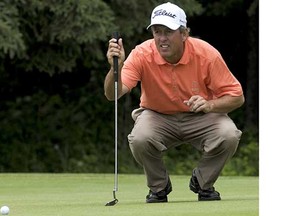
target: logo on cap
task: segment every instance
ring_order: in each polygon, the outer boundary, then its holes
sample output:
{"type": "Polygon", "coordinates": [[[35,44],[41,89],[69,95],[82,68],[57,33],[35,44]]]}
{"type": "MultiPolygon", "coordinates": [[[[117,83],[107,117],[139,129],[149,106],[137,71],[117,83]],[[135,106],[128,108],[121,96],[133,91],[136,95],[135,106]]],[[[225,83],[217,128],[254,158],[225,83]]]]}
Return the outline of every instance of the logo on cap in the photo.
{"type": "Polygon", "coordinates": [[[167,12],[166,10],[160,9],[155,11],[154,12],[154,16],[151,18],[153,19],[157,16],[167,16],[172,18],[176,18],[177,17],[176,14],[170,13],[172,12],[167,12]]]}

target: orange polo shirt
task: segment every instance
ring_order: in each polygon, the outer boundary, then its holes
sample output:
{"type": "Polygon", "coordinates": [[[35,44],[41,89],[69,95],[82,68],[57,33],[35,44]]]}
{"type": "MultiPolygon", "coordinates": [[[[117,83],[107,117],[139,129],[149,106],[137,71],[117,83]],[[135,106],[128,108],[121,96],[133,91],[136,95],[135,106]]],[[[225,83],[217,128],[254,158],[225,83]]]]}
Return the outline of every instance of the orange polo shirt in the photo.
{"type": "Polygon", "coordinates": [[[150,39],[135,47],[131,52],[124,63],[122,70],[121,78],[124,85],[128,87],[130,91],[136,86],[139,81],[141,82],[141,90],[140,107],[147,108],[161,113],[168,114],[183,112],[189,112],[189,107],[182,102],[189,99],[192,95],[199,95],[208,100],[220,97],[224,95],[239,96],[243,94],[242,88],[239,82],[233,75],[228,68],[220,54],[217,50],[205,41],[190,37],[185,41],[185,48],[183,56],[177,64],[170,64],[163,59],[158,52],[155,44],[154,39],[150,39]]]}

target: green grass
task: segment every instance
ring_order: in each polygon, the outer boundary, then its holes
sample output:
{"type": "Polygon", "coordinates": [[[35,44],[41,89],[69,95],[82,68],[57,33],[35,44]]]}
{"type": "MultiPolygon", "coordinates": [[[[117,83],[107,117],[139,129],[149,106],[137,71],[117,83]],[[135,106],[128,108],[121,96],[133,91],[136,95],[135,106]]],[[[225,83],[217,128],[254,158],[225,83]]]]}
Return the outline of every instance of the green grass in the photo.
{"type": "Polygon", "coordinates": [[[148,215],[167,216],[212,216],[255,216],[259,215],[259,181],[258,177],[220,177],[215,186],[217,190],[221,193],[222,201],[198,202],[196,194],[189,191],[188,186],[190,176],[170,176],[173,186],[173,190],[169,197],[169,203],[159,204],[145,204],[145,197],[148,191],[144,175],[119,175],[119,190],[116,195],[120,202],[114,206],[104,206],[107,202],[113,200],[112,192],[114,185],[114,174],[0,174],[0,206],[8,205],[10,209],[10,216],[94,216],[98,215],[103,216],[144,216],[148,215]]]}

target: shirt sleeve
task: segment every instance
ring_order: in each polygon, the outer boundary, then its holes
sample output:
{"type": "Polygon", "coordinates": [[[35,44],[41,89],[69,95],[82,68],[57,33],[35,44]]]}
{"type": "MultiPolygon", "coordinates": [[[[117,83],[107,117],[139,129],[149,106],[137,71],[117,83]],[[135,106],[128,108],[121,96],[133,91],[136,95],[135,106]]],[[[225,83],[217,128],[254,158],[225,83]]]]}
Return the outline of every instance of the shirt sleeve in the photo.
{"type": "Polygon", "coordinates": [[[209,71],[208,87],[213,93],[216,97],[220,97],[226,95],[236,96],[240,96],[243,95],[243,91],[240,83],[231,72],[227,66],[223,59],[220,54],[220,56],[217,56],[210,66],[209,71]]]}
{"type": "Polygon", "coordinates": [[[135,49],[131,51],[131,52],[125,61],[122,69],[121,74],[122,83],[129,88],[130,91],[134,88],[141,79],[141,71],[142,69],[141,64],[141,60],[136,50],[135,49]]]}

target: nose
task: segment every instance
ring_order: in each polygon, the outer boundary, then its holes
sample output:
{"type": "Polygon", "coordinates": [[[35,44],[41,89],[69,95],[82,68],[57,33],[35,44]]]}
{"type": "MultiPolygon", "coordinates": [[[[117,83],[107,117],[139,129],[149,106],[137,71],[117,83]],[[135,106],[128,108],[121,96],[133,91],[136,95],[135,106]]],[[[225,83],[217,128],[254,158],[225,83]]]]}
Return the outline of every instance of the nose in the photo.
{"type": "Polygon", "coordinates": [[[159,40],[162,41],[166,41],[167,39],[167,34],[163,33],[162,32],[159,36],[159,40]]]}

